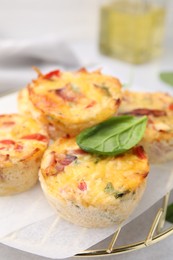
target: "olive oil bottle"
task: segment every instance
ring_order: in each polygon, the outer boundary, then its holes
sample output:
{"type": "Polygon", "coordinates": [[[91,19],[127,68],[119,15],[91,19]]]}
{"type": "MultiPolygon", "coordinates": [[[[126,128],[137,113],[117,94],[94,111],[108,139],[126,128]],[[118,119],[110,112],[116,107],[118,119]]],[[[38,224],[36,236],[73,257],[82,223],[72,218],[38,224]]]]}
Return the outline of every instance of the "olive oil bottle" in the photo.
{"type": "Polygon", "coordinates": [[[161,52],[163,39],[164,30],[165,10],[164,6],[157,5],[157,0],[155,5],[152,1],[142,0],[115,0],[106,4],[101,7],[100,20],[100,36],[99,40],[100,48],[101,53],[123,60],[133,63],[139,64],[148,61],[154,57],[158,56],[161,52]]]}

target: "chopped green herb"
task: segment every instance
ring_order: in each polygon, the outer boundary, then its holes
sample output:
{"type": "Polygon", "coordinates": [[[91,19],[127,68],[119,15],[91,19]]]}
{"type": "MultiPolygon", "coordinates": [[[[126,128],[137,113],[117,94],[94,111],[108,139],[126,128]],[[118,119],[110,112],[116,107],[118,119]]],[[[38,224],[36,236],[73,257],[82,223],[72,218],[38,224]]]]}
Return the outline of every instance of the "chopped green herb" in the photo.
{"type": "Polygon", "coordinates": [[[108,87],[106,85],[102,84],[103,85],[95,84],[94,83],[95,86],[103,90],[107,96],[111,96],[111,94],[108,87]]]}
{"type": "Polygon", "coordinates": [[[116,192],[114,195],[115,198],[120,198],[124,196],[124,195],[128,193],[128,191],[124,191],[126,192],[116,192]]]}
{"type": "Polygon", "coordinates": [[[163,72],[161,73],[160,74],[160,78],[161,80],[169,85],[173,86],[173,72],[163,72]]]}
{"type": "Polygon", "coordinates": [[[170,204],[167,209],[166,220],[172,223],[173,223],[173,204],[170,204]]]}
{"type": "Polygon", "coordinates": [[[116,198],[121,198],[122,197],[130,191],[128,191],[120,192],[115,190],[112,183],[110,182],[108,182],[104,190],[105,192],[109,194],[114,196],[116,198]]]}
{"type": "Polygon", "coordinates": [[[111,182],[108,182],[104,190],[106,193],[113,194],[115,191],[113,186],[111,182]]]}

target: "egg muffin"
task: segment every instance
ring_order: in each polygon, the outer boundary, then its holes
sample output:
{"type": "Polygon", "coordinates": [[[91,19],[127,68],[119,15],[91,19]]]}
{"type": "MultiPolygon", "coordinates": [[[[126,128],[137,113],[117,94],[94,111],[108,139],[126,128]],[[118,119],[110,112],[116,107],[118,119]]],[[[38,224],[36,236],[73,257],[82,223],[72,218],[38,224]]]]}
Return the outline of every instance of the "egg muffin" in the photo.
{"type": "Polygon", "coordinates": [[[60,216],[69,221],[80,226],[92,228],[101,227],[105,227],[116,224],[121,224],[132,212],[138,203],[144,191],[146,183],[146,178],[149,171],[148,160],[142,146],[137,146],[127,152],[116,157],[109,157],[96,155],[92,155],[80,149],[74,138],[59,138],[47,149],[43,157],[39,175],[39,179],[44,193],[50,204],[56,209],[60,216]]]}
{"type": "Polygon", "coordinates": [[[173,159],[173,97],[166,93],[156,92],[150,93],[136,92],[124,91],[121,105],[119,109],[119,113],[120,115],[124,114],[140,116],[144,115],[148,116],[148,122],[144,137],[140,143],[146,151],[149,157],[149,161],[152,163],[160,163],[168,161],[173,159]]]}
{"type": "Polygon", "coordinates": [[[56,139],[57,137],[57,133],[55,127],[49,122],[48,121],[43,113],[43,112],[35,107],[31,101],[29,97],[28,89],[27,88],[23,88],[23,89],[19,91],[18,96],[18,110],[20,114],[28,115],[33,118],[41,122],[43,126],[43,127],[47,126],[47,130],[49,135],[52,139],[56,139]]]}
{"type": "MultiPolygon", "coordinates": [[[[34,106],[45,115],[46,119],[56,132],[56,137],[61,136],[76,136],[81,130],[105,120],[113,115],[120,105],[121,97],[121,85],[118,79],[109,76],[103,75],[100,71],[88,72],[84,69],[81,70],[76,72],[66,72],[54,71],[45,75],[39,74],[38,78],[28,85],[29,98],[34,106]]],[[[54,140],[55,136],[53,136],[54,140]]]]}
{"type": "Polygon", "coordinates": [[[40,123],[31,118],[25,116],[21,116],[16,114],[11,114],[9,115],[0,115],[0,196],[6,195],[10,195],[18,193],[25,191],[29,189],[35,185],[38,179],[38,172],[42,156],[48,145],[48,139],[46,129],[44,129],[40,123]]]}

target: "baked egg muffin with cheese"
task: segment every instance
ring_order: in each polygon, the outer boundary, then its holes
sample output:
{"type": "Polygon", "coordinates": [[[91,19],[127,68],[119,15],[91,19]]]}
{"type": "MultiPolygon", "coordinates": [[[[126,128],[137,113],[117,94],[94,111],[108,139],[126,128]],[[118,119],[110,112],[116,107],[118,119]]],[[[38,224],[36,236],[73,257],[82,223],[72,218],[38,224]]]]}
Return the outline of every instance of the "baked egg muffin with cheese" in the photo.
{"type": "Polygon", "coordinates": [[[26,114],[42,123],[43,127],[47,126],[47,130],[49,134],[49,135],[52,139],[56,139],[57,137],[57,132],[54,126],[49,122],[48,121],[45,116],[43,112],[35,107],[31,101],[29,97],[28,89],[27,88],[23,88],[23,89],[19,91],[18,96],[18,110],[20,114],[26,115],[26,114]]]}
{"type": "Polygon", "coordinates": [[[148,116],[148,122],[144,137],[143,138],[140,143],[143,146],[149,157],[149,161],[152,163],[160,163],[168,161],[173,159],[173,97],[168,94],[159,92],[148,93],[138,92],[124,91],[121,105],[119,109],[119,115],[125,114],[138,116],[142,116],[144,115],[148,116]]]}
{"type": "Polygon", "coordinates": [[[66,72],[54,71],[45,75],[39,74],[37,79],[35,80],[28,86],[29,98],[34,106],[44,114],[51,127],[55,130],[53,138],[60,136],[75,136],[82,130],[90,126],[92,126],[107,119],[113,115],[120,105],[121,97],[121,85],[118,79],[104,75],[99,71],[89,72],[82,68],[80,71],[74,72],[66,72]]]}
{"type": "Polygon", "coordinates": [[[25,116],[21,116],[16,114],[11,114],[9,115],[0,115],[0,196],[6,195],[10,195],[25,191],[29,189],[37,183],[38,177],[38,172],[42,156],[48,145],[48,136],[46,131],[46,127],[45,130],[40,123],[31,118],[25,116]]]}
{"type": "Polygon", "coordinates": [[[104,227],[122,223],[132,212],[138,203],[144,191],[147,177],[149,170],[147,157],[142,146],[136,146],[127,152],[116,157],[113,156],[109,157],[96,155],[92,155],[80,149],[74,138],[58,138],[46,151],[42,160],[39,176],[40,181],[43,191],[49,202],[57,211],[61,217],[75,224],[85,227],[104,227]]]}

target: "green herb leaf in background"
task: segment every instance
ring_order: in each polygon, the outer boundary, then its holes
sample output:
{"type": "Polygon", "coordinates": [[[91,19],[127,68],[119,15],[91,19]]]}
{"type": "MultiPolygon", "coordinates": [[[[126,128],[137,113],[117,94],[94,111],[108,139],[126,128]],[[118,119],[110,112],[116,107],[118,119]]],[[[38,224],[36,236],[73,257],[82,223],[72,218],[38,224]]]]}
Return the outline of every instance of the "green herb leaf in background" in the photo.
{"type": "Polygon", "coordinates": [[[77,136],[76,141],[80,148],[88,152],[97,154],[106,155],[117,155],[126,152],[134,146],[139,143],[143,136],[146,128],[147,118],[146,116],[142,117],[137,117],[126,115],[123,116],[113,117],[97,125],[84,130],[77,136]]]}
{"type": "Polygon", "coordinates": [[[170,204],[167,209],[166,220],[172,223],[173,223],[173,204],[170,204]]]}
{"type": "Polygon", "coordinates": [[[172,86],[173,86],[173,72],[163,72],[161,73],[160,74],[160,79],[164,82],[172,86]]]}

